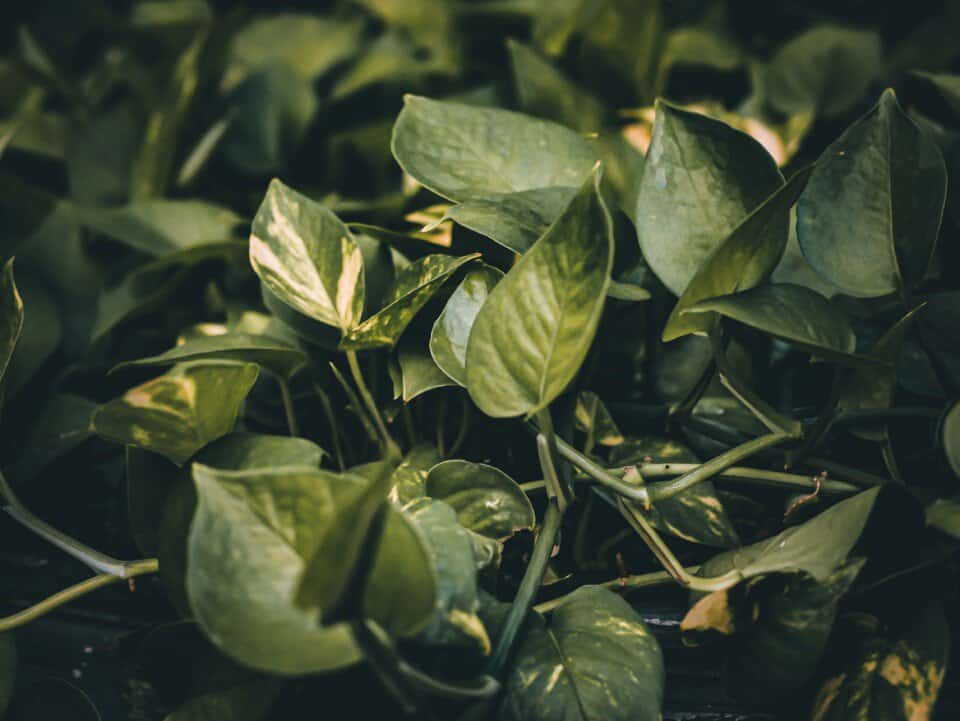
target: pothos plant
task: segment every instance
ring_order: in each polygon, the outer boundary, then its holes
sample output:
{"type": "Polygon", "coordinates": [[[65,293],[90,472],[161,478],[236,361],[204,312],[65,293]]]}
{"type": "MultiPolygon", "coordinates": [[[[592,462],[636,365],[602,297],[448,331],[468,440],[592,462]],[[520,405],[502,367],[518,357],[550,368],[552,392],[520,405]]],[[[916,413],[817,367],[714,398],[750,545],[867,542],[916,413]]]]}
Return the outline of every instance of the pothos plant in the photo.
{"type": "MultiPolygon", "coordinates": [[[[96,575],[3,620],[7,632],[102,586],[156,574],[180,619],[143,634],[141,655],[188,660],[191,691],[168,718],[280,718],[338,678],[360,685],[394,714],[418,718],[654,721],[662,715],[667,669],[658,640],[639,612],[646,594],[676,587],[689,593],[680,629],[684,644],[716,648],[728,693],[740,703],[783,709],[820,721],[930,718],[944,679],[952,639],[945,609],[953,603],[955,541],[960,537],[960,425],[954,249],[938,246],[948,193],[944,149],[957,147],[951,131],[907,114],[889,89],[812,163],[785,175],[765,146],[722,120],[661,100],[655,104],[645,156],[601,133],[605,112],[524,44],[509,45],[522,105],[551,120],[486,106],[408,95],[392,129],[391,152],[408,180],[437,197],[418,234],[350,221],[280,178],[269,183],[243,243],[229,238],[240,217],[184,202],[73,214],[103,235],[147,238],[138,250],[154,255],[101,297],[94,339],[173,302],[197,264],[215,260],[231,268],[222,284],[208,286],[202,317],[173,317],[177,344],[115,362],[110,375],[123,391],[99,403],[64,395],[40,415],[81,418],[80,428],[122,448],[129,518],[142,559],[122,560],[93,549],[36,516],[1,476],[0,487],[11,518],[91,567],[96,575]],[[916,467],[908,446],[936,438],[937,463],[916,467]],[[450,238],[450,223],[473,234],[450,238]]],[[[0,381],[12,386],[34,309],[18,290],[13,259],[0,276],[0,381]]],[[[846,112],[849,93],[835,98],[812,67],[805,89],[768,79],[767,101],[788,117],[846,112]]],[[[835,44],[871,56],[871,41],[821,30],[782,49],[769,70],[773,78],[809,45],[835,44]]],[[[9,634],[0,637],[0,709],[10,701],[17,658],[9,634]]],[[[651,66],[642,92],[661,88],[671,56],[691,47],[676,39],[651,66]]],[[[957,77],[923,75],[953,111],[960,107],[957,77]]],[[[22,484],[42,461],[27,454],[6,471],[22,484]]],[[[148,151],[137,176],[148,189],[163,158],[148,151]]],[[[62,434],[36,447],[61,454],[75,441],[62,434]]],[[[237,78],[282,71],[241,67],[237,78]]],[[[566,43],[545,29],[540,44],[566,43]]]]}

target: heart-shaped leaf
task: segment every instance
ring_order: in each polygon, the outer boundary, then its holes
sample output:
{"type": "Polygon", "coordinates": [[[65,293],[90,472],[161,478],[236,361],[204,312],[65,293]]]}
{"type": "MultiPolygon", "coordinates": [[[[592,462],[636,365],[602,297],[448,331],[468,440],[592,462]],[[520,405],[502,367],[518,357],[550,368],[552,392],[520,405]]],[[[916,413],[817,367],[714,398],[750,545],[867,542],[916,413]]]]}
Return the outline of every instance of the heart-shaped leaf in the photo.
{"type": "Polygon", "coordinates": [[[870,617],[858,619],[863,626],[838,649],[842,660],[839,670],[824,681],[813,703],[812,717],[820,721],[847,721],[851,719],[909,719],[913,721],[930,721],[945,676],[950,647],[950,629],[942,607],[937,603],[931,603],[904,616],[904,629],[897,635],[880,635],[878,622],[870,617]]]}
{"type": "Polygon", "coordinates": [[[273,180],[253,222],[250,238],[250,264],[266,287],[287,305],[320,322],[347,331],[360,321],[364,305],[364,283],[363,260],[359,246],[348,229],[331,211],[288,187],[278,180],[273,180]]]}
{"type": "Polygon", "coordinates": [[[664,685],[663,659],[658,643],[634,609],[618,595],[600,587],[584,586],[571,593],[546,621],[537,614],[530,618],[515,653],[504,687],[502,717],[511,721],[554,721],[558,719],[585,721],[659,721],[664,685]]]}
{"type": "Polygon", "coordinates": [[[701,301],[685,310],[686,314],[717,313],[793,344],[808,352],[840,360],[850,360],[855,350],[856,338],[848,319],[824,297],[804,287],[791,284],[767,284],[745,291],[701,301]]]}
{"type": "Polygon", "coordinates": [[[643,256],[657,276],[672,293],[681,295],[702,264],[750,213],[783,184],[783,179],[773,160],[763,147],[749,136],[717,120],[658,101],[651,141],[641,178],[635,214],[636,229],[643,256]]]}
{"type": "Polygon", "coordinates": [[[255,364],[227,363],[204,363],[177,366],[165,375],[129,390],[122,396],[101,406],[93,416],[93,428],[98,435],[115,442],[137,446],[164,455],[176,463],[183,463],[211,441],[232,431],[242,403],[257,378],[258,370],[255,364]]]}
{"type": "Polygon", "coordinates": [[[603,309],[613,258],[613,243],[610,217],[599,193],[599,174],[595,172],[584,184],[565,211],[495,287],[478,313],[468,341],[466,371],[467,387],[475,403],[486,414],[497,417],[531,414],[547,406],[564,390],[576,374],[592,342],[603,309]]]}
{"type": "Polygon", "coordinates": [[[479,606],[476,568],[474,558],[474,547],[469,534],[459,523],[456,512],[444,502],[422,497],[412,502],[405,509],[423,533],[428,545],[437,575],[437,598],[435,611],[430,621],[418,638],[426,643],[477,647],[483,654],[490,654],[490,641],[485,628],[477,614],[479,606]]]}
{"type": "Polygon", "coordinates": [[[956,500],[938,499],[929,505],[925,510],[925,518],[927,525],[960,541],[960,503],[956,500]]]}
{"type": "Polygon", "coordinates": [[[703,300],[752,288],[766,281],[780,262],[788,241],[790,212],[805,187],[812,168],[808,168],[798,172],[783,186],[746,217],[705,261],[690,281],[670,315],[662,335],[663,342],[667,342],[691,333],[709,333],[716,323],[716,316],[684,315],[684,310],[703,300]]]}
{"type": "Polygon", "coordinates": [[[810,111],[815,111],[825,116],[835,116],[850,110],[856,106],[882,67],[880,36],[876,32],[856,30],[830,25],[818,25],[798,35],[780,47],[770,61],[763,80],[764,99],[774,110],[787,116],[810,111]]]}
{"type": "MultiPolygon", "coordinates": [[[[279,674],[299,674],[337,669],[357,663],[362,655],[346,622],[322,625],[324,608],[303,609],[294,599],[308,559],[312,558],[332,526],[339,522],[338,511],[368,485],[363,479],[299,467],[243,471],[222,471],[195,463],[193,473],[199,500],[188,543],[187,589],[195,617],[212,641],[231,657],[248,666],[279,674]]],[[[419,632],[434,608],[435,582],[430,560],[419,534],[402,513],[389,507],[363,594],[363,611],[392,632],[407,635],[419,632]],[[405,599],[403,605],[393,602],[399,594],[405,599]]]]}
{"type": "Polygon", "coordinates": [[[533,528],[536,521],[535,513],[526,494],[513,479],[499,469],[489,465],[461,460],[451,460],[436,464],[427,474],[425,490],[427,496],[443,501],[455,510],[459,523],[465,528],[482,535],[497,539],[506,539],[520,530],[533,528]]]}
{"type": "Polygon", "coordinates": [[[161,354],[126,362],[118,365],[113,370],[131,366],[161,366],[198,360],[235,361],[254,363],[282,378],[288,379],[307,362],[306,354],[281,340],[268,337],[241,333],[228,332],[223,334],[208,336],[194,336],[161,354]]]}
{"type": "Polygon", "coordinates": [[[430,469],[440,461],[439,451],[433,446],[422,442],[412,448],[393,472],[390,496],[391,500],[403,506],[416,499],[426,495],[426,480],[430,469]]]}
{"type": "Polygon", "coordinates": [[[436,364],[444,373],[461,386],[466,386],[466,358],[468,341],[476,317],[491,291],[503,276],[502,272],[490,266],[483,265],[468,271],[459,285],[451,295],[432,329],[429,345],[430,352],[436,364]]]}
{"type": "Polygon", "coordinates": [[[724,679],[727,692],[732,698],[754,704],[775,702],[799,688],[811,678],[821,660],[835,620],[838,602],[851,586],[863,565],[862,559],[846,563],[822,582],[804,573],[774,573],[742,583],[731,589],[710,594],[692,607],[680,625],[685,644],[696,645],[713,637],[722,636],[725,654],[724,679]]]}
{"type": "Polygon", "coordinates": [[[480,254],[473,254],[460,257],[440,254],[432,254],[419,259],[400,271],[384,308],[345,333],[340,345],[343,350],[358,350],[393,346],[417,314],[457,270],[478,258],[480,254]]]}
{"type": "Polygon", "coordinates": [[[893,293],[922,280],[933,254],[945,203],[947,175],[940,149],[904,114],[891,90],[884,92],[878,104],[824,151],[799,202],[797,213],[797,230],[802,253],[819,274],[851,296],[872,297],[893,293]]]}
{"type": "Polygon", "coordinates": [[[588,144],[580,135],[562,126],[506,110],[478,107],[408,95],[394,127],[392,146],[394,157],[406,173],[438,195],[458,202],[474,198],[554,186],[580,187],[597,159],[588,144]]]}

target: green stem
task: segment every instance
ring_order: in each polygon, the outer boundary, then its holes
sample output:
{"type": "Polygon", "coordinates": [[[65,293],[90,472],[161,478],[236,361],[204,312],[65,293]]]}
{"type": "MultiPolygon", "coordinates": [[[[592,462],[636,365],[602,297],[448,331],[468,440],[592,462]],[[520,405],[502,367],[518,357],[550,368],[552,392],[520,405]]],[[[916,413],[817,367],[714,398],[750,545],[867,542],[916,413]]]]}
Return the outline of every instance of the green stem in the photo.
{"type": "Polygon", "coordinates": [[[653,502],[660,501],[673,497],[694,486],[715,476],[739,462],[765,449],[776,445],[793,437],[790,433],[774,432],[757,438],[729,450],[698,466],[693,470],[673,480],[659,483],[648,486],[649,499],[653,502]]]}
{"type": "Polygon", "coordinates": [[[460,426],[456,437],[450,449],[449,453],[450,457],[456,457],[466,440],[470,425],[470,402],[465,398],[461,398],[461,407],[460,426]]]}
{"type": "Polygon", "coordinates": [[[802,426],[800,422],[781,413],[774,408],[742,382],[727,359],[725,345],[718,332],[713,332],[710,336],[715,361],[721,377],[721,381],[726,388],[766,426],[773,432],[784,433],[798,439],[802,434],[802,426]]]}
{"type": "Polygon", "coordinates": [[[588,458],[560,438],[556,438],[558,455],[592,478],[599,484],[610,489],[619,495],[639,503],[645,507],[649,507],[650,497],[646,487],[627,483],[622,480],[597,463],[588,458]]]}
{"type": "MultiPolygon", "coordinates": [[[[810,476],[806,476],[744,467],[729,467],[714,477],[728,480],[741,481],[747,484],[782,487],[790,489],[808,491],[816,488],[816,483],[810,476]]],[[[644,463],[638,467],[646,479],[682,476],[697,470],[702,464],[682,463],[644,463]]],[[[827,479],[821,482],[821,491],[826,494],[847,495],[855,494],[861,490],[860,486],[843,481],[827,479]]]]}
{"type": "Polygon", "coordinates": [[[120,560],[96,550],[60,531],[36,516],[21,503],[4,478],[0,473],[0,493],[6,500],[7,505],[3,508],[12,518],[32,532],[82,562],[95,571],[122,579],[130,578],[143,572],[143,568],[148,568],[157,563],[155,559],[128,561],[120,560]]]}
{"type": "Polygon", "coordinates": [[[54,594],[40,602],[9,616],[0,618],[0,633],[4,633],[44,616],[60,606],[100,588],[138,576],[157,572],[159,567],[156,559],[148,559],[132,564],[126,577],[106,573],[95,576],[78,583],[54,594]]]}
{"type": "Polygon", "coordinates": [[[403,677],[398,667],[396,653],[392,650],[389,638],[375,623],[364,620],[357,620],[351,624],[354,637],[358,644],[363,650],[365,659],[386,690],[394,698],[404,716],[429,721],[439,721],[417,689],[412,687],[408,680],[403,677]]]}
{"type": "Polygon", "coordinates": [[[288,379],[283,378],[278,378],[279,387],[289,433],[289,435],[296,437],[299,436],[299,430],[296,418],[294,404],[288,379]]]}
{"type": "Polygon", "coordinates": [[[374,399],[367,386],[360,368],[358,359],[355,351],[347,351],[346,354],[349,367],[355,383],[369,415],[376,427],[381,445],[385,456],[397,458],[401,456],[400,452],[388,431],[374,399]]]}
{"type": "Polygon", "coordinates": [[[334,451],[339,469],[342,471],[346,468],[340,440],[341,431],[335,417],[329,397],[315,381],[313,387],[321,403],[325,417],[331,433],[334,451]]]}
{"type": "Polygon", "coordinates": [[[487,672],[494,677],[498,676],[509,656],[519,631],[540,588],[562,521],[563,515],[556,500],[552,499],[548,503],[543,524],[538,535],[531,554],[530,560],[493,652],[487,666],[487,672]]]}
{"type": "MultiPolygon", "coordinates": [[[[674,577],[667,571],[661,571],[645,574],[632,575],[611,580],[597,585],[615,591],[629,592],[641,589],[661,587],[674,583],[674,577]]],[[[539,613],[545,614],[554,610],[566,601],[568,594],[537,605],[533,608],[539,613]]],[[[692,575],[698,572],[699,567],[695,566],[686,568],[687,573],[692,575]]]]}
{"type": "Polygon", "coordinates": [[[339,383],[347,396],[350,405],[357,416],[368,438],[375,444],[379,444],[379,439],[377,431],[364,406],[356,392],[343,375],[337,366],[331,362],[330,367],[336,379],[339,383]]]}
{"type": "Polygon", "coordinates": [[[673,554],[667,545],[638,509],[628,506],[622,498],[618,498],[617,503],[619,511],[642,539],[670,576],[683,587],[694,591],[711,592],[730,588],[744,578],[737,569],[716,577],[698,577],[689,572],[673,554]]]}

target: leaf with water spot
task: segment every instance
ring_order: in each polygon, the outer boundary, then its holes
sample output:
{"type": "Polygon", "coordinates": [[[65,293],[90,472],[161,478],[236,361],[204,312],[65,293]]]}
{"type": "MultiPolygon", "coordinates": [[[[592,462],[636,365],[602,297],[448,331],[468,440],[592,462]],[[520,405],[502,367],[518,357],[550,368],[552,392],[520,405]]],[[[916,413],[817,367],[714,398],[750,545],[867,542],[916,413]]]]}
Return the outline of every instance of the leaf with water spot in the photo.
{"type": "Polygon", "coordinates": [[[651,142],[640,180],[635,214],[636,230],[643,256],[654,272],[672,293],[681,295],[702,264],[747,216],[783,184],[783,179],[773,160],[763,147],[751,137],[717,120],[658,101],[651,142]]]}
{"type": "Polygon", "coordinates": [[[402,270],[397,274],[395,283],[384,307],[358,325],[346,331],[339,345],[342,350],[361,350],[393,346],[422,308],[460,268],[480,257],[478,253],[459,257],[441,254],[432,254],[419,259],[402,270]]]}
{"type": "Polygon", "coordinates": [[[428,497],[444,501],[456,511],[458,521],[465,528],[485,536],[500,540],[504,540],[520,530],[533,528],[536,521],[534,510],[526,494],[512,478],[498,468],[485,464],[459,460],[448,460],[433,466],[426,477],[425,492],[428,497]]]}
{"type": "Polygon", "coordinates": [[[545,619],[536,613],[530,617],[520,638],[505,679],[501,715],[506,721],[555,721],[559,719],[582,721],[659,721],[664,690],[664,664],[659,645],[638,614],[622,597],[600,587],[583,586],[572,593],[545,619]]]}
{"type": "Polygon", "coordinates": [[[257,378],[258,368],[253,364],[227,363],[204,363],[177,366],[164,375],[127,391],[124,395],[101,406],[93,416],[93,430],[102,437],[120,443],[133,445],[159,453],[178,463],[183,463],[210,442],[230,432],[236,420],[242,403],[257,378]]]}
{"type": "Polygon", "coordinates": [[[466,369],[467,388],[473,400],[485,414],[496,417],[528,415],[548,406],[572,382],[592,343],[604,307],[613,259],[613,242],[610,216],[599,194],[599,172],[595,172],[582,186],[566,210],[493,289],[475,319],[468,341],[466,369]]]}
{"type": "Polygon", "coordinates": [[[331,211],[274,179],[271,184],[252,224],[249,249],[251,265],[266,287],[286,304],[314,320],[347,331],[358,324],[363,313],[365,289],[362,252],[350,231],[331,211]]]}
{"type": "Polygon", "coordinates": [[[876,105],[824,151],[799,202],[797,212],[797,233],[803,254],[820,276],[852,296],[875,297],[901,291],[921,281],[933,256],[945,203],[947,178],[946,166],[937,145],[910,120],[900,107],[892,90],[887,90],[876,105]]]}
{"type": "Polygon", "coordinates": [[[406,95],[404,106],[395,123],[392,141],[393,154],[403,170],[424,186],[441,196],[459,202],[474,198],[554,186],[579,187],[597,160],[589,145],[579,134],[562,126],[506,110],[471,106],[406,95]]]}

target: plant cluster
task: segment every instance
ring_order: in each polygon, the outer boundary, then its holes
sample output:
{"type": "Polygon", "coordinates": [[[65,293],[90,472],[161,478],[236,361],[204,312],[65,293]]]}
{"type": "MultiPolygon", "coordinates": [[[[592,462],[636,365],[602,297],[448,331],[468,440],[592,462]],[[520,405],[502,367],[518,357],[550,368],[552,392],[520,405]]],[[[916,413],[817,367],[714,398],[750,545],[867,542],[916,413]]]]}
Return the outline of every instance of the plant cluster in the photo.
{"type": "Polygon", "coordinates": [[[63,4],[16,29],[0,68],[3,264],[0,280],[0,384],[4,396],[0,492],[12,520],[85,564],[96,574],[0,621],[0,710],[14,719],[99,718],[89,700],[70,684],[19,685],[13,630],[108,584],[163,588],[169,620],[123,641],[136,661],[143,717],[253,721],[300,718],[305,707],[360,718],[658,721],[671,668],[641,612],[646,594],[682,589],[682,642],[717,654],[727,694],[739,704],[815,721],[929,721],[947,674],[960,528],[960,193],[960,82],[955,1],[905,23],[904,7],[768,8],[744,20],[741,2],[563,1],[355,0],[310,13],[242,7],[218,13],[203,0],[63,4]],[[91,531],[90,508],[108,525],[91,531]]]}

